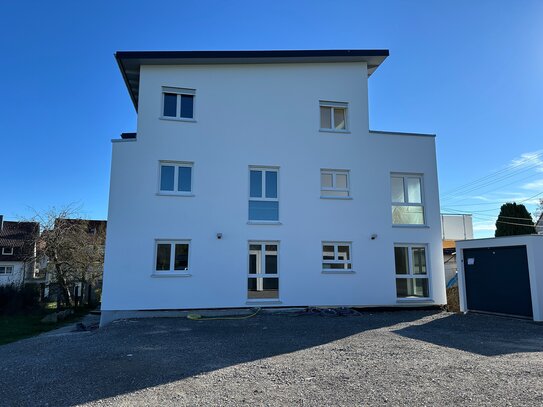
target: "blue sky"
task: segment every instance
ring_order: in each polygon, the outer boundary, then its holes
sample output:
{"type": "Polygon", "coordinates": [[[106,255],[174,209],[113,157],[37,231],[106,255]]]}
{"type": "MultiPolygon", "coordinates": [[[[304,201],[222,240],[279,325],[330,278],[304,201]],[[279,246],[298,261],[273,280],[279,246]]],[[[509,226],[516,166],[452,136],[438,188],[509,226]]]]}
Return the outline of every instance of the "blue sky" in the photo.
{"type": "MultiPolygon", "coordinates": [[[[10,219],[31,214],[30,206],[38,210],[74,202],[82,204],[87,217],[106,218],[111,150],[110,140],[122,132],[135,130],[136,115],[112,54],[118,50],[175,50],[387,48],[391,55],[370,79],[370,125],[371,129],[436,133],[442,207],[445,212],[473,212],[477,237],[490,236],[500,203],[511,200],[522,201],[543,191],[543,2],[526,0],[382,1],[183,1],[1,2],[0,7],[0,150],[2,154],[2,184],[0,195],[0,211],[10,219]],[[482,177],[488,177],[462,189],[458,188],[482,177]]],[[[526,201],[529,211],[535,210],[536,197],[526,201]]]]}

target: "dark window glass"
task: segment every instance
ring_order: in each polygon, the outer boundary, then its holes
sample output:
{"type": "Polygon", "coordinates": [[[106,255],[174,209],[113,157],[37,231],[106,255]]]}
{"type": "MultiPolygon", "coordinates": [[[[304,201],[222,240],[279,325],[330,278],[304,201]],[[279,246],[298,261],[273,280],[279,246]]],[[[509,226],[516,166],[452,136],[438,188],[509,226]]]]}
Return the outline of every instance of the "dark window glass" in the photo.
{"type": "Polygon", "coordinates": [[[277,172],[273,171],[266,171],[265,178],[266,176],[266,197],[269,198],[277,198],[277,172]]]}
{"type": "Polygon", "coordinates": [[[178,191],[183,192],[191,192],[191,175],[192,169],[193,168],[189,167],[182,166],[178,168],[178,191]]]}
{"type": "Polygon", "coordinates": [[[192,119],[193,117],[193,102],[194,96],[192,95],[181,95],[181,117],[184,118],[188,118],[192,119]]]}
{"type": "Polygon", "coordinates": [[[258,197],[258,198],[262,197],[262,171],[252,170],[250,172],[250,197],[258,197]]]}
{"type": "Polygon", "coordinates": [[[156,270],[161,271],[170,270],[171,244],[157,244],[156,270]]]}
{"type": "Polygon", "coordinates": [[[277,274],[277,255],[275,254],[266,254],[265,259],[265,273],[268,274],[277,274]]]}
{"type": "Polygon", "coordinates": [[[249,220],[277,221],[278,221],[278,209],[279,203],[276,201],[249,201],[249,220]]]}
{"type": "Polygon", "coordinates": [[[248,299],[273,299],[278,298],[278,278],[248,278],[248,299]]]}
{"type": "Polygon", "coordinates": [[[416,278],[412,279],[404,278],[397,278],[396,281],[397,295],[399,298],[408,297],[429,297],[429,293],[428,278],[416,278]]]}
{"type": "Polygon", "coordinates": [[[175,247],[175,261],[174,270],[188,270],[188,265],[189,245],[185,243],[183,244],[176,244],[175,247]]]}
{"type": "Polygon", "coordinates": [[[169,117],[176,117],[177,115],[177,94],[168,93],[164,93],[164,110],[163,115],[169,117]]]}
{"type": "Polygon", "coordinates": [[[394,247],[395,261],[395,266],[396,274],[409,274],[408,251],[408,247],[394,247]]]}
{"type": "Polygon", "coordinates": [[[331,263],[324,263],[322,264],[323,270],[349,270],[352,268],[351,263],[343,263],[339,264],[335,263],[329,264],[331,263]]]}
{"type": "Polygon", "coordinates": [[[173,191],[174,189],[174,178],[175,166],[163,165],[161,167],[161,188],[160,186],[161,191],[173,191]]]}
{"type": "Polygon", "coordinates": [[[334,246],[330,245],[324,245],[323,248],[323,260],[335,260],[334,253],[334,246]]]}

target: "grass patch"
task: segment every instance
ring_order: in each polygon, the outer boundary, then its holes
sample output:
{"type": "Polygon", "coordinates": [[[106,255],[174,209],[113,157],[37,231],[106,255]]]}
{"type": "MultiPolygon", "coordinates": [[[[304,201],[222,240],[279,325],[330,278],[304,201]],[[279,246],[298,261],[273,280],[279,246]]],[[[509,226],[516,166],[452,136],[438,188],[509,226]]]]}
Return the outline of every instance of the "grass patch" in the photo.
{"type": "Polygon", "coordinates": [[[41,320],[47,313],[40,313],[21,315],[0,315],[0,345],[2,345],[33,336],[76,322],[90,311],[87,309],[77,309],[75,313],[64,320],[56,323],[42,323],[41,320]]]}

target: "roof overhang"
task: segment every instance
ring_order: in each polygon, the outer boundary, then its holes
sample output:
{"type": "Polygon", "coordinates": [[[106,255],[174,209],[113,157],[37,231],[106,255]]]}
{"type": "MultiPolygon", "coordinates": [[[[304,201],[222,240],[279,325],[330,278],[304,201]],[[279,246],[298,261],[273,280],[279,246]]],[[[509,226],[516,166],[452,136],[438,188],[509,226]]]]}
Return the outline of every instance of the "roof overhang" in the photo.
{"type": "Polygon", "coordinates": [[[389,54],[389,50],[271,50],[269,51],[117,51],[115,56],[132,100],[137,112],[140,74],[140,66],[145,65],[191,65],[214,64],[263,64],[286,63],[322,63],[345,62],[366,62],[369,77],[385,59],[389,54]]]}

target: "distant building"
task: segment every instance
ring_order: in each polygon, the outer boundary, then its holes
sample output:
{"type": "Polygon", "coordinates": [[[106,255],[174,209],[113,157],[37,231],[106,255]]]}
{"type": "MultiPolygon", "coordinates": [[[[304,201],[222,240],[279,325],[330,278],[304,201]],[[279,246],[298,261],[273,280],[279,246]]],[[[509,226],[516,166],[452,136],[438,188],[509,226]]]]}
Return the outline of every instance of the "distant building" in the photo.
{"type": "Polygon", "coordinates": [[[39,232],[39,224],[36,222],[27,222],[5,221],[3,215],[0,215],[0,286],[11,285],[15,285],[19,286],[31,282],[38,282],[34,258],[36,249],[35,244],[37,236],[39,232]]]}
{"type": "Polygon", "coordinates": [[[537,222],[536,223],[536,232],[539,234],[543,234],[543,214],[542,212],[537,222]]]}
{"type": "Polygon", "coordinates": [[[455,241],[460,240],[468,240],[473,239],[473,224],[472,215],[460,215],[442,214],[441,216],[443,251],[446,283],[448,282],[455,276],[457,271],[456,254],[456,248],[455,241]]]}

